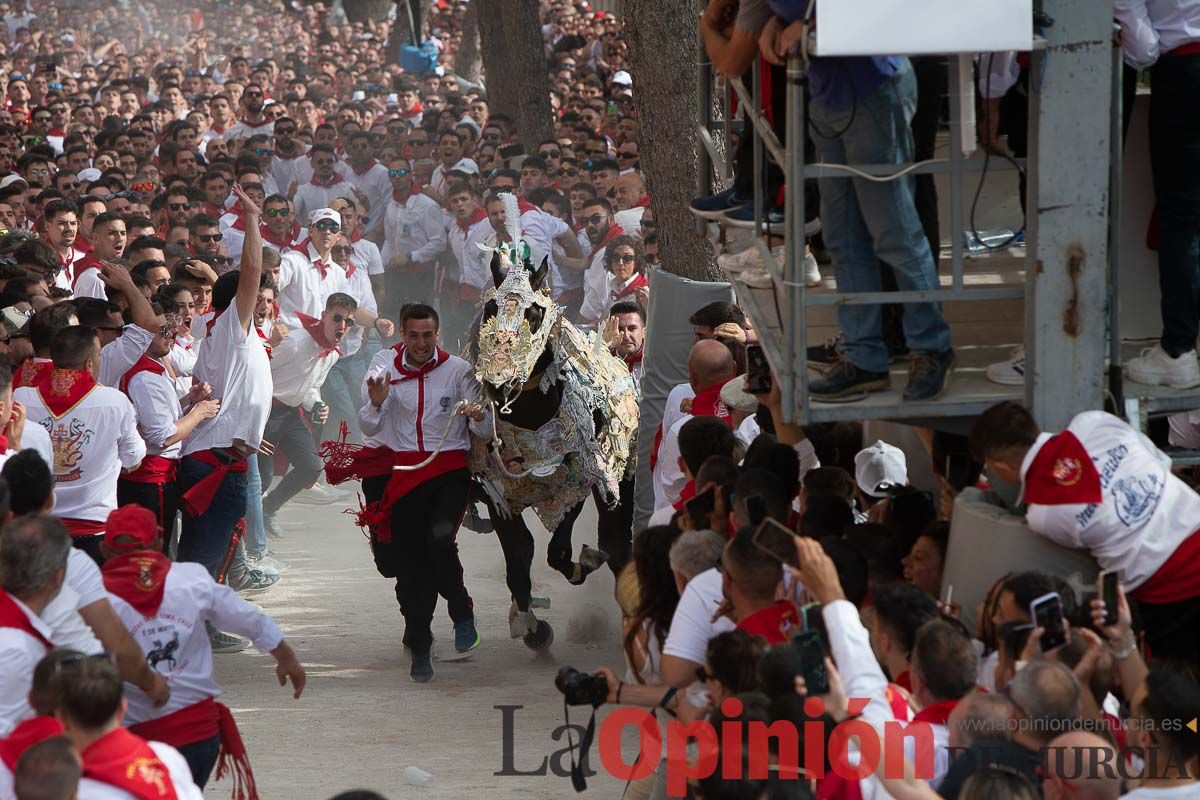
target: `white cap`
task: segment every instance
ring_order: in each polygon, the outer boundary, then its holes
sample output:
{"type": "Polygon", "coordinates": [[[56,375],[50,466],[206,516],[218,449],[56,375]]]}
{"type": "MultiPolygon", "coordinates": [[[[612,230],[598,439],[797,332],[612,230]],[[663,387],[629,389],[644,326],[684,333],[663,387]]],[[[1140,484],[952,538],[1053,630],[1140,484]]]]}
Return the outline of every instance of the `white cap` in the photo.
{"type": "Polygon", "coordinates": [[[868,496],[878,498],[886,497],[888,488],[902,486],[908,484],[906,458],[904,452],[898,448],[883,441],[877,441],[855,455],[856,481],[860,489],[868,496]]]}
{"type": "Polygon", "coordinates": [[[319,221],[326,220],[330,220],[336,223],[340,226],[342,219],[339,213],[331,208],[326,207],[314,210],[310,215],[309,220],[309,227],[316,225],[319,221]]]}
{"type": "Polygon", "coordinates": [[[28,188],[28,182],[18,174],[12,173],[0,180],[0,190],[6,189],[14,184],[19,183],[28,188]]]}
{"type": "Polygon", "coordinates": [[[386,100],[386,104],[390,106],[394,106],[398,105],[398,94],[392,93],[387,95],[386,100]]]}
{"type": "Polygon", "coordinates": [[[632,86],[633,81],[629,72],[622,70],[616,72],[610,81],[615,85],[632,86]]]}
{"type": "Polygon", "coordinates": [[[456,171],[464,173],[468,175],[480,175],[480,169],[476,161],[470,158],[465,157],[453,165],[449,171],[452,172],[456,171]]]}
{"type": "Polygon", "coordinates": [[[355,102],[359,102],[365,100],[365,92],[361,90],[357,90],[352,93],[351,101],[355,102]]]}
{"type": "Polygon", "coordinates": [[[98,180],[102,174],[100,170],[94,167],[89,167],[80,171],[77,175],[78,180],[82,182],[88,182],[98,180]]]}
{"type": "Polygon", "coordinates": [[[753,413],[757,410],[759,403],[758,398],[744,391],[745,373],[728,381],[723,385],[719,393],[721,402],[727,406],[743,413],[753,413]]]}

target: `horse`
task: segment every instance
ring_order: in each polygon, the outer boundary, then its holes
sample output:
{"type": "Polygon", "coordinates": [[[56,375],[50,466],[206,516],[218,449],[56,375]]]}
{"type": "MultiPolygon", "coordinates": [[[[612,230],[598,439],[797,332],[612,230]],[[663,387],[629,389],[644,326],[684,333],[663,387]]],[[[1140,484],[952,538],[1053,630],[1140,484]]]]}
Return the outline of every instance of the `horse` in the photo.
{"type": "Polygon", "coordinates": [[[625,363],[610,354],[600,337],[577,330],[550,297],[548,257],[533,271],[522,258],[510,258],[518,249],[494,249],[491,264],[494,287],[485,291],[466,354],[475,367],[483,403],[491,408],[494,425],[490,441],[472,439],[472,469],[487,494],[485,500],[504,554],[507,584],[511,593],[510,634],[535,650],[545,649],[553,640],[553,628],[532,613],[530,570],[534,553],[533,538],[520,513],[531,506],[552,535],[547,551],[547,563],[576,586],[607,561],[615,574],[628,558],[630,546],[620,524],[600,524],[599,550],[584,545],[578,562],[571,559],[573,525],[589,495],[594,496],[600,515],[618,515],[619,482],[631,464],[632,442],[637,426],[638,411],[635,388],[625,363]]]}

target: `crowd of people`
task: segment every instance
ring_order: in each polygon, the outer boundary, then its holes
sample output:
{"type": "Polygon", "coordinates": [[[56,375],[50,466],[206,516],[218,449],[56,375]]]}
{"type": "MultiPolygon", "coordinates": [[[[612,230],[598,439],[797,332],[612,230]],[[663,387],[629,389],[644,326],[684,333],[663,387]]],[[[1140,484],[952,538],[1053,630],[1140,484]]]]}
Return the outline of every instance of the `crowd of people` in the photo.
{"type": "MultiPolygon", "coordinates": [[[[375,567],[395,584],[415,683],[434,679],[431,620],[441,595],[455,627],[441,660],[472,657],[482,641],[454,539],[461,522],[484,531],[466,452],[496,429],[464,350],[495,275],[492,257],[502,247],[548,269],[542,291],[641,379],[659,237],[639,151],[640,130],[621,19],[583,3],[541,2],[555,134],[526,153],[518,110],[490,106],[485,84],[456,74],[468,2],[434,2],[423,27],[437,62],[407,69],[389,55],[390,22],[345,23],[324,3],[198,2],[186,9],[133,2],[112,10],[12,0],[1,5],[0,220],[0,798],[198,797],[214,772],[256,797],[248,754],[213,676],[213,657],[252,647],[275,658],[277,679],[300,699],[306,672],[278,625],[247,599],[272,591],[290,566],[270,549],[288,504],[350,505],[330,453],[355,446],[375,567]]],[[[1062,433],[1042,432],[1024,407],[1002,403],[980,417],[970,438],[929,432],[921,459],[954,454],[971,468],[941,477],[942,496],[910,486],[905,452],[885,441],[864,446],[862,424],[800,426],[785,421],[777,379],[750,380],[756,333],[732,298],[692,310],[688,381],[670,392],[640,480],[653,484],[654,515],[637,531],[629,508],[566,575],[575,584],[607,559],[616,579],[626,669],[601,668],[609,703],[644,705],[684,721],[787,723],[832,745],[838,723],[929,725],[937,747],[929,775],[884,769],[851,780],[835,772],[701,777],[686,788],[695,798],[1182,798],[1200,796],[1200,738],[1183,723],[1200,716],[1200,497],[1148,438],[1105,412],[1084,412],[1062,433]],[[1028,527],[1057,544],[1086,551],[1118,581],[1115,593],[1081,594],[1061,576],[1035,570],[995,576],[982,609],[960,609],[942,594],[956,490],[990,481],[1020,486],[1028,527]],[[1046,752],[1078,753],[1127,770],[1068,771],[1046,752]],[[1035,607],[1050,596],[1062,616],[1042,619],[1035,607]]],[[[816,284],[824,261],[845,291],[935,288],[939,238],[932,183],[821,181],[805,280],[816,284]]],[[[932,147],[939,121],[916,107],[931,65],[899,57],[811,62],[813,145],[826,161],[845,160],[857,146],[910,157],[932,147]]],[[[900,316],[866,305],[839,308],[843,339],[815,362],[814,397],[840,400],[887,386],[889,358],[912,357],[906,401],[937,398],[955,364],[949,329],[937,304],[908,304],[900,316]]],[[[777,68],[805,32],[803,3],[715,0],[698,24],[715,69],[732,76],[754,69],[756,54],[777,68]]],[[[753,158],[744,136],[735,185],[692,204],[696,215],[730,226],[753,224],[753,158]]],[[[672,762],[664,757],[629,793],[666,798],[672,762]]],[[[720,256],[733,272],[754,268],[756,250],[720,256]]],[[[760,742],[719,742],[748,760],[760,742]]],[[[780,174],[768,169],[769,196],[785,197],[780,174]]],[[[776,745],[767,756],[775,767],[795,761],[776,745]]]]}

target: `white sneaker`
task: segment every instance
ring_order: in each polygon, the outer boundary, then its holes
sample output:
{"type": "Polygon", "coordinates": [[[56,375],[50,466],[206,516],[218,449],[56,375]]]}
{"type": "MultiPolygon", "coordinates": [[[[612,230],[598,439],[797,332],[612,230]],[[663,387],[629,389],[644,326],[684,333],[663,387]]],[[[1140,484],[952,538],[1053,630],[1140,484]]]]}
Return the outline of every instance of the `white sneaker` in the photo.
{"type": "Polygon", "coordinates": [[[818,263],[814,255],[810,251],[805,254],[804,262],[805,278],[806,286],[811,288],[821,285],[822,279],[818,263]]]}
{"type": "Polygon", "coordinates": [[[1026,368],[1025,363],[1025,347],[1021,346],[1014,350],[1009,360],[992,364],[986,368],[986,376],[988,380],[996,384],[1017,386],[1024,385],[1026,368]]]}
{"type": "Polygon", "coordinates": [[[301,504],[314,505],[324,505],[337,502],[345,499],[347,495],[339,490],[321,483],[317,483],[312,486],[296,494],[290,501],[301,504]]]}
{"type": "Polygon", "coordinates": [[[722,254],[717,257],[718,266],[725,271],[737,273],[762,264],[758,246],[753,244],[751,247],[733,254],[722,254]]]}
{"type": "Polygon", "coordinates": [[[1179,389],[1191,388],[1200,385],[1200,364],[1195,350],[1188,351],[1175,358],[1170,357],[1162,348],[1160,344],[1156,344],[1152,347],[1144,349],[1140,356],[1130,359],[1125,365],[1125,371],[1131,381],[1152,385],[1163,385],[1179,389]]]}

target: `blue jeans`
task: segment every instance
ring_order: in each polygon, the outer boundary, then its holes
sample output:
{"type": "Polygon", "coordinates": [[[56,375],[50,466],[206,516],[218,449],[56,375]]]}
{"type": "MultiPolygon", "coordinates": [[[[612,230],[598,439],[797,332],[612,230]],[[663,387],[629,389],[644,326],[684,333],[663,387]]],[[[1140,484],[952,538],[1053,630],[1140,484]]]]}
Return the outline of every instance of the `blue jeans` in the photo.
{"type": "MultiPolygon", "coordinates": [[[[184,512],[177,557],[177,561],[201,563],[217,580],[228,551],[235,526],[245,513],[247,505],[247,473],[229,472],[221,483],[209,508],[197,517],[184,512]]],[[[181,497],[215,468],[191,456],[185,456],[181,461],[178,474],[178,483],[181,497]]]]}
{"type": "MultiPolygon", "coordinates": [[[[844,293],[881,291],[880,259],[893,267],[900,290],[929,290],[939,288],[935,263],[914,203],[914,178],[910,175],[898,180],[880,183],[859,178],[819,178],[824,242],[833,259],[838,290],[844,293]]],[[[905,60],[900,71],[870,96],[857,99],[856,108],[829,110],[814,100],[809,107],[815,130],[813,135],[819,160],[825,163],[901,164],[913,160],[914,147],[910,124],[918,103],[916,81],[911,65],[905,60]]],[[[838,322],[846,338],[843,353],[858,368],[876,373],[888,370],[888,352],[882,334],[880,305],[839,305],[838,322]]],[[[913,352],[942,352],[950,348],[950,331],[938,303],[906,303],[903,328],[907,345],[913,352]]]]}
{"type": "Polygon", "coordinates": [[[247,483],[247,497],[245,517],[246,523],[246,534],[245,549],[250,555],[258,556],[266,552],[268,547],[266,539],[263,519],[262,496],[262,480],[257,458],[248,458],[247,483]]]}

